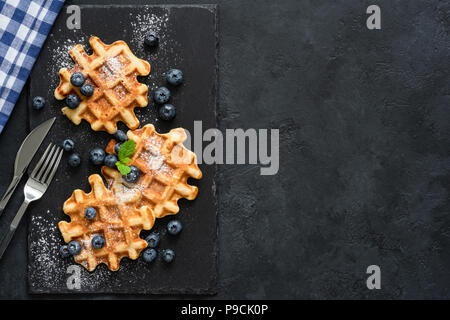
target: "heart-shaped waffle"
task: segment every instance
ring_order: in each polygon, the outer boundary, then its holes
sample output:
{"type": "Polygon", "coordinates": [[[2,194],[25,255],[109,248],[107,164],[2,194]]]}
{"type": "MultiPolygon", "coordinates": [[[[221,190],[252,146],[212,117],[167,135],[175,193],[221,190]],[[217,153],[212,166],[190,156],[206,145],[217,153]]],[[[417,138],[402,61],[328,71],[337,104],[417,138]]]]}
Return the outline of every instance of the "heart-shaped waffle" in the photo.
{"type": "Polygon", "coordinates": [[[82,119],[88,121],[94,131],[106,131],[112,134],[117,130],[117,122],[122,120],[131,130],[139,127],[139,122],[134,113],[134,107],[146,107],[148,103],[148,86],[137,81],[137,76],[146,76],[151,72],[149,63],[135,56],[124,41],[117,41],[110,45],[104,44],[98,37],[92,36],[89,41],[93,51],[93,55],[88,55],[80,44],[75,45],[69,52],[76,65],[71,69],[63,68],[59,71],[60,83],[53,93],[56,99],[61,100],[72,94],[77,94],[81,101],[77,108],[72,109],[65,107],[61,110],[74,124],[79,125],[82,119]],[[70,79],[74,72],[80,72],[84,75],[86,83],[91,84],[94,88],[94,94],[89,97],[81,95],[80,88],[72,85],[70,79]]]}
{"type": "Polygon", "coordinates": [[[78,241],[82,247],[80,254],[74,256],[74,260],[90,271],[94,270],[98,264],[105,263],[111,271],[118,270],[121,258],[126,257],[134,260],[138,258],[141,251],[147,247],[147,242],[139,237],[141,230],[150,230],[153,226],[155,217],[150,208],[144,206],[138,209],[124,199],[120,199],[105,187],[102,178],[97,174],[89,176],[89,182],[93,191],[87,194],[81,190],[75,190],[72,195],[63,205],[63,211],[72,218],[70,222],[61,221],[57,224],[66,243],[74,240],[78,241]],[[93,248],[91,242],[94,235],[101,235],[105,240],[105,246],[100,249],[93,248]],[[86,218],[84,212],[87,207],[94,207],[98,213],[92,221],[86,218]]]}
{"type": "MultiPolygon", "coordinates": [[[[136,208],[146,207],[151,209],[157,219],[165,216],[178,213],[179,209],[177,201],[182,197],[192,201],[197,195],[198,191],[197,187],[187,184],[187,178],[201,179],[202,173],[198,166],[195,154],[181,144],[186,138],[186,134],[183,128],[173,129],[165,134],[157,133],[153,125],[149,124],[140,129],[128,131],[127,136],[137,144],[129,165],[133,165],[139,168],[141,172],[139,179],[134,183],[127,183],[118,170],[104,166],[101,171],[108,183],[108,188],[118,197],[125,199],[129,202],[133,202],[136,208]]],[[[109,153],[113,153],[116,141],[112,140],[105,149],[109,153]]]]}

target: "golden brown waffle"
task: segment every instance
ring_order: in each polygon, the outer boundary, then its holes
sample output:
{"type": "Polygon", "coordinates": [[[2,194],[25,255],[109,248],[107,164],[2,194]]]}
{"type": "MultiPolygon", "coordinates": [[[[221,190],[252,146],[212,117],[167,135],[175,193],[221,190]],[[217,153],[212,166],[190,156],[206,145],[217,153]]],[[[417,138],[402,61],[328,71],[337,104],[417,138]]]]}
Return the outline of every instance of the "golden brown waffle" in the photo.
{"type": "MultiPolygon", "coordinates": [[[[200,179],[203,175],[197,164],[195,154],[184,147],[182,143],[186,138],[185,131],[181,128],[174,129],[166,134],[158,134],[153,125],[149,124],[140,129],[128,131],[127,136],[136,143],[136,148],[129,164],[139,168],[141,172],[139,179],[135,183],[127,184],[118,170],[104,166],[101,171],[108,183],[108,188],[117,196],[134,203],[136,208],[150,208],[156,218],[178,213],[179,209],[177,201],[182,197],[192,201],[197,195],[198,191],[197,187],[187,184],[187,178],[200,179]]],[[[106,151],[113,154],[114,141],[108,145],[106,151]]]]}
{"type": "Polygon", "coordinates": [[[95,174],[89,177],[89,182],[92,188],[91,192],[87,194],[81,190],[75,190],[70,198],[64,203],[63,210],[71,219],[70,223],[65,221],[58,222],[58,226],[66,243],[75,240],[81,243],[82,249],[79,255],[74,256],[74,260],[84,266],[87,270],[93,271],[100,262],[106,264],[110,270],[118,270],[120,261],[124,257],[136,260],[142,250],[147,247],[147,242],[139,237],[141,230],[150,230],[153,226],[155,217],[150,208],[144,206],[138,209],[125,199],[116,197],[110,190],[106,189],[102,179],[99,175],[95,174]],[[105,246],[100,249],[94,249],[90,243],[94,235],[101,235],[105,240],[105,246]],[[98,213],[92,221],[85,218],[84,211],[88,206],[94,207],[98,213]]]}
{"type": "Polygon", "coordinates": [[[92,129],[96,131],[106,131],[112,134],[117,130],[117,122],[122,120],[131,130],[139,127],[139,122],[134,113],[134,107],[146,107],[148,103],[147,95],[148,91],[147,85],[137,82],[137,76],[146,76],[151,72],[149,63],[136,57],[124,41],[117,41],[110,45],[104,44],[99,38],[92,36],[89,41],[93,51],[93,55],[88,55],[80,44],[76,45],[68,52],[75,62],[74,68],[70,69],[64,68],[59,71],[60,83],[54,93],[56,99],[61,100],[73,93],[78,95],[81,101],[78,107],[74,109],[63,107],[62,112],[77,126],[83,118],[90,123],[92,129]],[[89,97],[81,95],[79,88],[71,85],[70,78],[74,72],[81,72],[88,83],[94,86],[94,94],[89,97]]]}

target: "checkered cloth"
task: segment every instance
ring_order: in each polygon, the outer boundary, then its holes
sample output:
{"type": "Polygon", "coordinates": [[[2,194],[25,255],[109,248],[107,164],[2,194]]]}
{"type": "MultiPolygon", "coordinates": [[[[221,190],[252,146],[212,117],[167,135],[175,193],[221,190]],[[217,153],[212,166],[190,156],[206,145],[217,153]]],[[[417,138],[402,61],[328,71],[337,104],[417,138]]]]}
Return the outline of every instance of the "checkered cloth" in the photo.
{"type": "Polygon", "coordinates": [[[48,34],[55,19],[65,0],[0,0],[0,133],[7,121],[11,113],[42,46],[48,34]]]}

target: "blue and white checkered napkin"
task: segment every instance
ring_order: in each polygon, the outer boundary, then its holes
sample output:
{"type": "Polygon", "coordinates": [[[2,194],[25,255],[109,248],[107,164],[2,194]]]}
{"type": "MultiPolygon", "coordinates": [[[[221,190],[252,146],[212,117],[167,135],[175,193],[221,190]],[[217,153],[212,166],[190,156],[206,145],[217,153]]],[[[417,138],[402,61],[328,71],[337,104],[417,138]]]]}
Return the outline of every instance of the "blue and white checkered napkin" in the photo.
{"type": "Polygon", "coordinates": [[[2,131],[12,111],[22,89],[27,79],[35,61],[57,15],[65,0],[0,0],[0,132],[2,131]]]}

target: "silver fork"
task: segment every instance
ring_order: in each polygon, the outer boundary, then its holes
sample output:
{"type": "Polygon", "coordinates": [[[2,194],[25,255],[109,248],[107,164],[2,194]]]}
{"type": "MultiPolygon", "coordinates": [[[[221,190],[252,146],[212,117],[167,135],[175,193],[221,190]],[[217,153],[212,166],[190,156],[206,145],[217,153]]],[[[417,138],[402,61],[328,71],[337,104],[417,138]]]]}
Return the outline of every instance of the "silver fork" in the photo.
{"type": "Polygon", "coordinates": [[[46,191],[56,172],[63,153],[62,149],[50,143],[43,155],[33,170],[24,188],[24,193],[25,197],[24,201],[19,209],[10,225],[8,232],[4,237],[0,245],[0,259],[1,259],[13,236],[29,204],[41,198],[46,191]]]}

